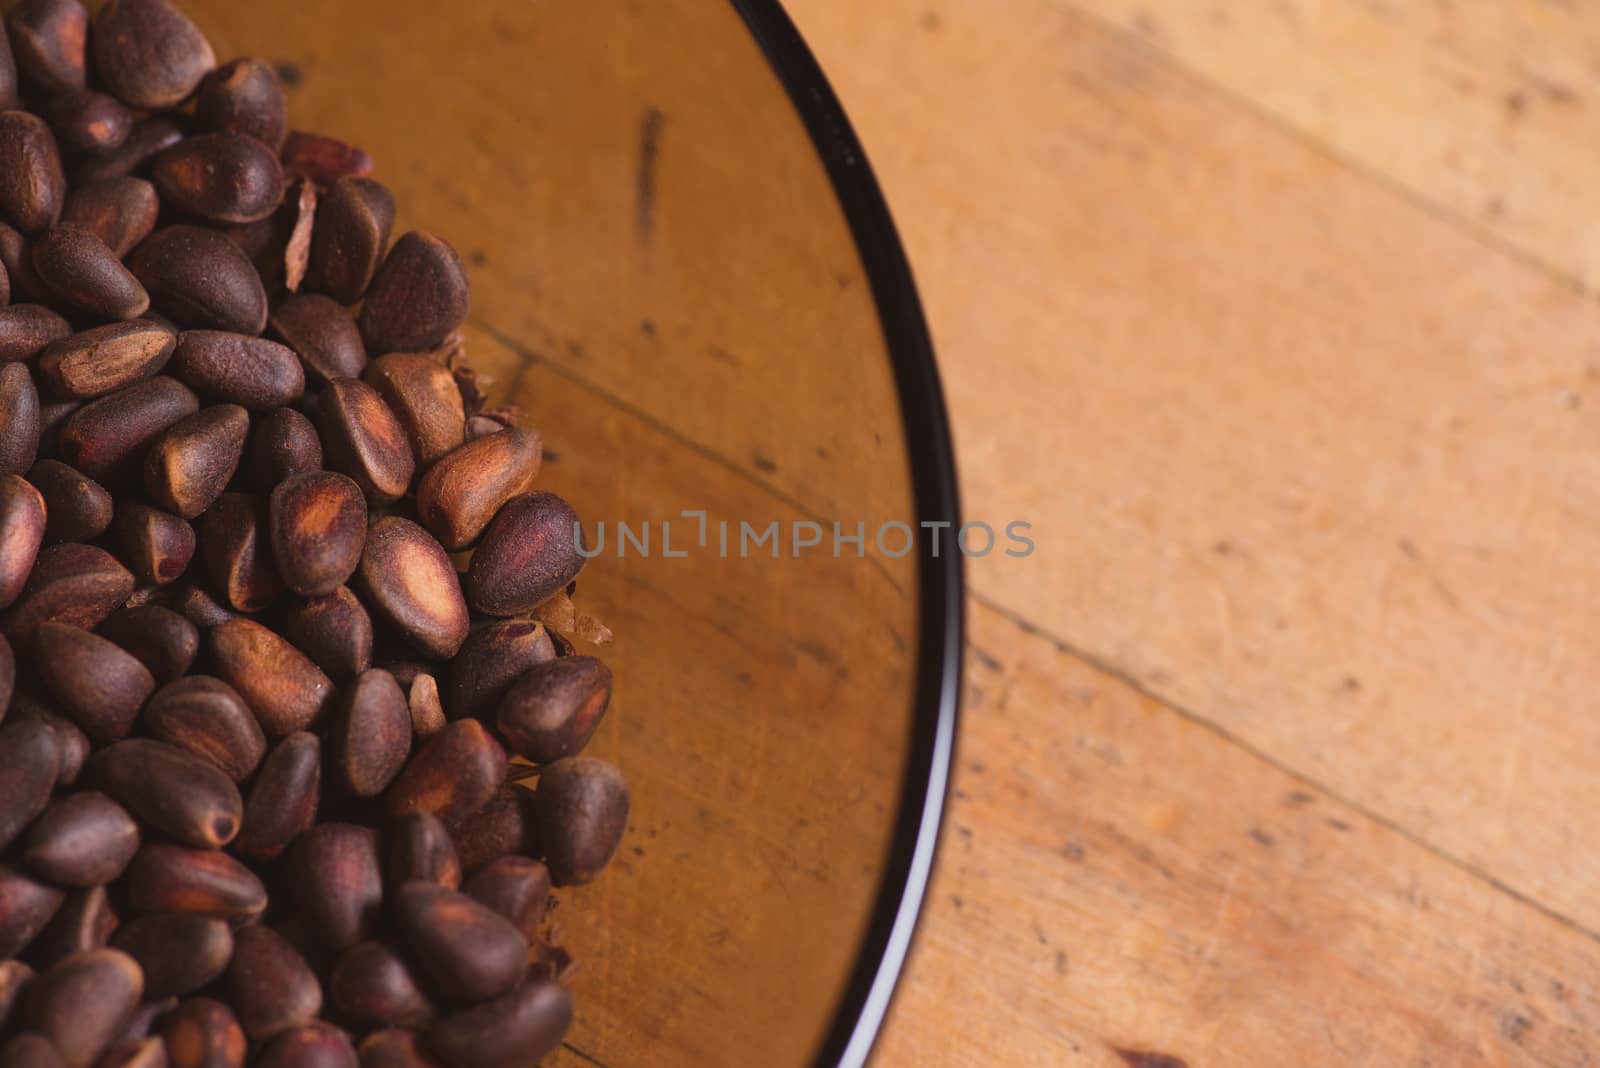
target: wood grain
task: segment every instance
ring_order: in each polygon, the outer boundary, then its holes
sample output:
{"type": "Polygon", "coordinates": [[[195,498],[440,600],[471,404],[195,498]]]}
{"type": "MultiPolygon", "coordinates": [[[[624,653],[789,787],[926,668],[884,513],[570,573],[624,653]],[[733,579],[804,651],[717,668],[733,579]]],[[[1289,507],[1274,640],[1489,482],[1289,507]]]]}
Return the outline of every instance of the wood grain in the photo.
{"type": "Polygon", "coordinates": [[[1600,1017],[1600,943],[1539,913],[1354,810],[1064,652],[1052,639],[982,606],[973,613],[963,748],[947,836],[919,950],[879,1054],[880,1065],[1132,1068],[1227,1065],[1304,1066],[1539,1065],[1572,1068],[1592,1063],[1594,1024],[1600,1017]]]}
{"type": "MultiPolygon", "coordinates": [[[[1600,376],[1600,313],[1558,275],[1594,275],[1581,197],[1593,183],[1583,82],[1595,45],[1591,21],[1561,5],[1313,5],[1127,5],[1118,0],[791,0],[869,146],[915,260],[950,388],[970,517],[1034,523],[1035,556],[974,561],[973,683],[951,823],[924,934],[878,1059],[888,1065],[1589,1065],[1599,1022],[1594,855],[1600,723],[1590,714],[1584,640],[1594,632],[1600,435],[1588,413],[1600,376]]],[[[205,4],[222,42],[298,65],[297,115],[371,147],[414,224],[447,233],[476,265],[475,353],[538,418],[559,458],[545,477],[587,514],[645,518],[710,500],[719,514],[879,518],[905,511],[898,444],[879,419],[889,391],[859,273],[815,162],[751,48],[718,3],[472,4],[447,20],[419,0],[252,13],[243,5],[205,4]],[[847,375],[819,374],[807,354],[838,349],[847,375]]],[[[868,566],[740,575],[626,566],[591,569],[582,596],[617,628],[623,692],[598,745],[639,772],[641,822],[616,877],[569,897],[570,940],[586,962],[569,1065],[742,1064],[741,1049],[804,1046],[833,994],[870,892],[876,810],[906,685],[907,575],[880,557],[868,566]],[[827,732],[763,715],[755,681],[827,717],[827,732]],[[825,735],[839,752],[773,777],[773,753],[805,752],[825,735]],[[708,612],[704,581],[752,591],[708,612]]]]}
{"type": "Polygon", "coordinates": [[[1585,5],[1562,3],[1331,3],[1320,0],[1238,3],[1173,0],[1064,0],[1139,37],[1311,142],[1461,223],[1554,269],[1590,290],[1600,276],[1600,226],[1589,207],[1600,175],[1600,158],[1590,149],[1600,135],[1600,25],[1585,5]]]}
{"type": "Polygon", "coordinates": [[[975,561],[974,589],[1068,640],[1076,648],[1460,862],[1594,929],[1600,925],[1596,859],[1580,845],[1594,836],[1600,739],[1583,641],[1600,626],[1592,560],[1600,549],[1600,425],[1593,420],[1600,310],[1565,286],[1284,132],[1168,63],[1149,46],[1049,0],[1010,0],[1002,19],[982,0],[855,5],[799,0],[797,16],[837,78],[889,189],[922,281],[955,412],[968,509],[975,518],[1034,520],[1040,549],[1032,559],[975,561]]]}

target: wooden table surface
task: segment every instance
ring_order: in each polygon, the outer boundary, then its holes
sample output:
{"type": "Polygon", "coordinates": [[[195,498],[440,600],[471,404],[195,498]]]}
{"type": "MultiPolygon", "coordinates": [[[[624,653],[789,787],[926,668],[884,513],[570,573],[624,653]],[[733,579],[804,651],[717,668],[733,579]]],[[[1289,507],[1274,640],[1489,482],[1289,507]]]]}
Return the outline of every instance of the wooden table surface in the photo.
{"type": "MultiPolygon", "coordinates": [[[[1576,1066],[1600,1064],[1600,737],[1590,642],[1600,622],[1600,120],[1600,20],[1574,0],[872,0],[788,0],[865,140],[917,269],[954,415],[968,517],[1033,523],[1037,553],[972,561],[969,684],[953,804],[923,930],[876,1063],[886,1066],[1085,1066],[1093,1068],[1576,1066]]],[[[599,436],[555,468],[577,500],[654,507],[687,492],[750,496],[752,479],[717,456],[747,457],[802,498],[828,491],[827,468],[738,437],[753,420],[728,420],[724,437],[688,448],[650,421],[674,402],[672,368],[706,329],[633,242],[633,184],[582,183],[550,161],[496,151],[546,126],[630,167],[634,142],[584,118],[592,93],[530,117],[509,106],[459,123],[408,68],[447,55],[468,88],[526,59],[528,37],[559,21],[581,43],[585,5],[472,5],[482,25],[437,21],[425,0],[339,5],[355,32],[327,32],[320,7],[290,4],[268,21],[212,0],[216,26],[303,69],[305,120],[370,137],[404,203],[470,249],[495,243],[487,206],[525,195],[547,216],[574,190],[609,207],[620,233],[591,234],[596,250],[540,249],[551,271],[496,247],[474,296],[501,329],[472,342],[551,418],[550,441],[599,436]],[[589,298],[592,331],[626,371],[627,405],[584,384],[583,348],[539,333],[539,314],[584,312],[584,273],[616,249],[629,304],[661,309],[643,335],[589,298]],[[389,120],[334,85],[387,94],[389,120]],[[610,454],[648,457],[624,486],[610,454]],[[439,40],[397,50],[398,26],[439,40]],[[530,364],[503,335],[546,350],[530,364]],[[595,396],[614,409],[591,428],[595,396]]],[[[676,963],[766,946],[738,904],[829,840],[763,844],[756,818],[716,830],[765,849],[760,870],[646,844],[623,861],[693,888],[723,925],[698,944],[622,892],[612,930],[585,931],[594,987],[637,957],[676,963]]],[[[592,998],[579,1038],[626,1051],[615,1064],[715,1057],[715,1047],[803,1029],[816,1012],[790,1001],[728,1013],[678,972],[639,1009],[592,998]]],[[[682,635],[646,662],[692,666],[693,678],[638,676],[635,691],[738,704],[738,679],[787,657],[798,700],[835,705],[836,658],[754,646],[743,674],[694,653],[727,644],[706,620],[686,617],[682,635]]],[[[704,788],[718,774],[651,721],[673,711],[653,707],[610,718],[603,746],[626,734],[658,793],[704,788]]],[[[662,589],[591,586],[625,642],[641,616],[693,599],[691,573],[662,569],[662,589]]],[[[771,789],[730,779],[707,805],[826,802],[825,779],[771,789]]],[[[727,87],[685,47],[683,79],[650,88],[686,97],[727,87]]],[[[684,180],[663,189],[712,215],[733,210],[726,190],[684,180]]],[[[824,610],[857,594],[843,571],[794,592],[824,610]]],[[[789,405],[769,379],[728,374],[741,404],[789,405]]],[[[794,923],[842,945],[855,918],[796,914],[794,923]]],[[[868,748],[833,774],[886,783],[868,748]]],[[[774,284],[771,315],[823,303],[774,284]]],[[[735,150],[759,139],[759,124],[723,139],[735,150]]],[[[801,983],[825,1001],[835,976],[801,983]]],[[[704,112],[671,99],[675,123],[704,112]]],[[[805,744],[777,734],[741,744],[805,744]]]]}
{"type": "Polygon", "coordinates": [[[1600,19],[1584,3],[1356,0],[791,0],[789,7],[845,100],[888,194],[920,279],[953,411],[969,515],[1034,522],[1039,551],[1031,559],[974,561],[967,715],[946,840],[920,941],[877,1059],[882,1066],[1573,1066],[1600,1063],[1600,777],[1593,644],[1600,613],[1600,107],[1600,19]]]}

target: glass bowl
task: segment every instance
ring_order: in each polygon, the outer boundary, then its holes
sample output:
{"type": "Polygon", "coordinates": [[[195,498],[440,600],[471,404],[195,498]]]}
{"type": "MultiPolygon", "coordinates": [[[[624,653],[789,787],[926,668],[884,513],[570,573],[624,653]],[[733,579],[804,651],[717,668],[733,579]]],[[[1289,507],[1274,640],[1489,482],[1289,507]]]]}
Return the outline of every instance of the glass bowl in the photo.
{"type": "Polygon", "coordinates": [[[633,786],[632,823],[614,864],[598,882],[560,895],[565,943],[576,957],[577,1021],[553,1064],[653,1068],[861,1063],[881,1021],[905,954],[930,866],[952,749],[960,649],[960,561],[947,532],[936,556],[929,524],[957,521],[953,463],[935,367],[909,271],[880,193],[842,111],[796,32],[774,0],[489,0],[242,4],[232,0],[187,0],[222,59],[251,54],[275,61],[290,88],[292,126],[348,139],[369,151],[400,206],[396,230],[429,229],[457,246],[473,274],[468,356],[495,380],[490,401],[524,407],[547,443],[541,487],[566,496],[583,516],[593,557],[578,581],[577,604],[614,632],[615,703],[590,750],[622,766],[633,786]]]}

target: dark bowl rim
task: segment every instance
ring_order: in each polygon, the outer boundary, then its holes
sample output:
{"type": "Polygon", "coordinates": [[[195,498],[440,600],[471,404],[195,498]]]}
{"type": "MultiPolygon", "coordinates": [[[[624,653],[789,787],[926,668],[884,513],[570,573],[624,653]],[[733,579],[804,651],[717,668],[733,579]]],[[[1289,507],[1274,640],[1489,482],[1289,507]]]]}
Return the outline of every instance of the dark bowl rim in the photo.
{"type": "MultiPolygon", "coordinates": [[[[919,525],[918,580],[921,610],[912,733],[899,809],[885,873],[851,977],[814,1062],[816,1068],[856,1068],[865,1063],[883,1023],[907,957],[932,870],[953,763],[961,682],[964,629],[963,569],[960,551],[934,556],[919,525]]],[[[907,256],[883,194],[845,112],[816,60],[778,0],[732,0],[793,102],[827,170],[850,227],[874,297],[897,386],[910,461],[918,522],[961,522],[953,444],[932,343],[907,256]]]]}

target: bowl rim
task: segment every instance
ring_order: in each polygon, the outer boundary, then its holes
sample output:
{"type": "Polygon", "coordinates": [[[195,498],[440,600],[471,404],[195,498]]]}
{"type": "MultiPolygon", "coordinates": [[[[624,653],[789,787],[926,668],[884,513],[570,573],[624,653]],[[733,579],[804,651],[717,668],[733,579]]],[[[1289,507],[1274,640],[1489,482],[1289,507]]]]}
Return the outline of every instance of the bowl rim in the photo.
{"type": "Polygon", "coordinates": [[[932,343],[909,262],[884,196],[844,110],[814,56],[778,0],[731,0],[766,56],[805,125],[826,168],[850,228],[873,294],[897,387],[918,515],[920,624],[912,730],[896,824],[883,877],[849,981],[813,1063],[818,1068],[858,1068],[866,1062],[886,1016],[909,951],[932,870],[948,792],[959,715],[964,639],[963,561],[960,551],[931,554],[923,522],[961,523],[954,448],[932,343]]]}

